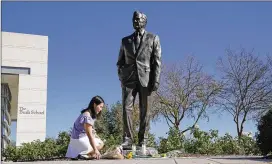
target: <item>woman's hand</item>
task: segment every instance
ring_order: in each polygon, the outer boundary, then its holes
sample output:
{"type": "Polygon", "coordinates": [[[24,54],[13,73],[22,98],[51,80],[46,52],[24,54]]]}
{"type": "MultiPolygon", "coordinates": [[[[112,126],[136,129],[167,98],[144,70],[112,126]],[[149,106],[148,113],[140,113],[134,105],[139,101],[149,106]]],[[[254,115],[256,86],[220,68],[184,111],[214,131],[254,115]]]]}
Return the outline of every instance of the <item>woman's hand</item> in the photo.
{"type": "Polygon", "coordinates": [[[100,159],[101,157],[101,155],[99,151],[97,150],[99,149],[95,149],[94,153],[94,157],[97,159],[100,159]]]}
{"type": "Polygon", "coordinates": [[[101,155],[96,146],[95,139],[95,135],[97,134],[93,134],[93,128],[91,124],[85,123],[84,124],[84,128],[88,137],[90,143],[94,151],[94,154],[92,156],[97,159],[100,159],[101,155]]]}

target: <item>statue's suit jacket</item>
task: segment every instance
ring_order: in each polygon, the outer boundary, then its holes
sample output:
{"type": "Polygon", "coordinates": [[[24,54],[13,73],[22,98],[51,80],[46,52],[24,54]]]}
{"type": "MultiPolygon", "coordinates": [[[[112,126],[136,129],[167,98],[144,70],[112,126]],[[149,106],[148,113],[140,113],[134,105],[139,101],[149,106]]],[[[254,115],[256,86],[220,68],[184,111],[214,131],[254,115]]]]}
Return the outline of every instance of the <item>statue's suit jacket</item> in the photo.
{"type": "Polygon", "coordinates": [[[152,87],[153,84],[157,82],[159,83],[161,70],[161,48],[160,41],[158,36],[151,33],[145,31],[142,37],[140,45],[138,49],[135,48],[134,39],[135,35],[134,33],[126,37],[122,38],[122,41],[119,54],[117,65],[118,69],[118,73],[119,79],[124,86],[125,86],[131,82],[131,78],[136,71],[137,71],[138,78],[142,87],[152,87]]]}

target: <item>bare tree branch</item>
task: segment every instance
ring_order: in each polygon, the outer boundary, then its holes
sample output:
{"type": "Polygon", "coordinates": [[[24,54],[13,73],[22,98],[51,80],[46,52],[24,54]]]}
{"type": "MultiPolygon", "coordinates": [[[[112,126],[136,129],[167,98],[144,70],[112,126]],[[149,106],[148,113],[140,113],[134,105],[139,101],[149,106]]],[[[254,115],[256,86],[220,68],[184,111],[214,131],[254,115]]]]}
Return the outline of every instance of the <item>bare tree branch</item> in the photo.
{"type": "Polygon", "coordinates": [[[221,85],[215,81],[212,77],[206,74],[202,70],[202,66],[192,57],[188,57],[188,60],[182,64],[177,65],[173,64],[169,65],[163,67],[161,83],[160,87],[157,93],[156,109],[154,109],[170,123],[169,127],[174,127],[179,129],[180,124],[184,118],[194,118],[195,120],[192,126],[185,128],[181,133],[189,130],[193,128],[197,123],[206,113],[206,109],[214,104],[216,100],[216,96],[220,93],[221,85]]]}
{"type": "Polygon", "coordinates": [[[268,57],[266,62],[263,62],[258,56],[253,54],[253,51],[248,52],[244,49],[241,49],[239,52],[228,49],[226,52],[226,58],[224,61],[221,57],[219,60],[219,68],[222,74],[222,82],[224,86],[220,94],[218,103],[222,109],[228,112],[233,116],[233,119],[236,124],[237,133],[240,138],[243,131],[244,124],[250,116],[257,117],[257,115],[267,109],[272,100],[272,77],[271,70],[272,66],[270,62],[270,57],[268,57]]]}

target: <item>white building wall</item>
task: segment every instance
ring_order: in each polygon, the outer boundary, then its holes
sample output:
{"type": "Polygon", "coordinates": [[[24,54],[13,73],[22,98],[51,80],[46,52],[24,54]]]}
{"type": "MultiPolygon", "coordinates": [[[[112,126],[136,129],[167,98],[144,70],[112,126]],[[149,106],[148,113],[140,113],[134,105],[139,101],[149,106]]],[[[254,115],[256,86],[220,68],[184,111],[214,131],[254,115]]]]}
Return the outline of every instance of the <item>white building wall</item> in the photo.
{"type": "Polygon", "coordinates": [[[48,37],[46,36],[24,34],[18,33],[2,32],[2,66],[30,68],[30,75],[22,74],[19,75],[18,92],[18,96],[17,109],[11,109],[16,111],[17,115],[11,117],[17,119],[17,124],[16,145],[18,146],[25,142],[30,142],[37,139],[44,140],[46,136],[46,115],[47,93],[47,82],[48,48],[48,37]]]}

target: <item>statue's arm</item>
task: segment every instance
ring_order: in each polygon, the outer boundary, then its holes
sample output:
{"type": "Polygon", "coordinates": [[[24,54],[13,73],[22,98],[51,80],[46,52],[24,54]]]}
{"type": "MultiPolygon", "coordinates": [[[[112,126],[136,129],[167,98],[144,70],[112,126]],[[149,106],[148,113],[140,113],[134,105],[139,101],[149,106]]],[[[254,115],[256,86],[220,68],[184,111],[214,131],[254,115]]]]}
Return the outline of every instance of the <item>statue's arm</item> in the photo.
{"type": "Polygon", "coordinates": [[[154,57],[154,61],[153,65],[154,71],[153,69],[154,73],[154,83],[157,84],[155,83],[159,84],[160,80],[161,68],[161,47],[160,40],[158,35],[156,35],[154,39],[154,45],[153,50],[154,54],[153,52],[154,56],[152,57],[154,57]]]}
{"type": "Polygon", "coordinates": [[[119,80],[121,80],[120,77],[121,74],[120,69],[125,63],[124,48],[123,42],[122,40],[121,44],[118,57],[117,65],[118,77],[119,75],[119,80]]]}

